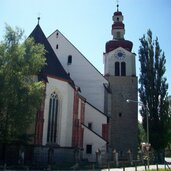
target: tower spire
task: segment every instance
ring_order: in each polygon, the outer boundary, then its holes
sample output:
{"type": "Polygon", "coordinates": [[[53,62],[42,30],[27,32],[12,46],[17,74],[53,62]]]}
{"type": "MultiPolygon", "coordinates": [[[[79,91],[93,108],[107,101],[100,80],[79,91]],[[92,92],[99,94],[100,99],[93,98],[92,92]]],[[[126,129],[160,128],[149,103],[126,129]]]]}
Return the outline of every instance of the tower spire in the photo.
{"type": "Polygon", "coordinates": [[[40,18],[40,13],[39,11],[37,15],[38,17],[37,16],[38,23],[37,23],[39,26],[40,18]]]}
{"type": "Polygon", "coordinates": [[[119,0],[117,0],[117,13],[119,10],[119,0]]]}
{"type": "Polygon", "coordinates": [[[119,0],[115,0],[116,3],[117,1],[117,10],[118,11],[114,12],[113,17],[112,16],[113,22],[111,31],[113,38],[113,40],[107,42],[106,45],[106,53],[107,53],[113,50],[119,48],[117,47],[121,47],[131,52],[133,44],[131,43],[133,42],[124,39],[125,31],[125,26],[123,22],[123,20],[124,16],[123,16],[121,11],[119,9],[119,0]]]}
{"type": "Polygon", "coordinates": [[[38,23],[39,26],[40,17],[37,17],[38,23]]]}

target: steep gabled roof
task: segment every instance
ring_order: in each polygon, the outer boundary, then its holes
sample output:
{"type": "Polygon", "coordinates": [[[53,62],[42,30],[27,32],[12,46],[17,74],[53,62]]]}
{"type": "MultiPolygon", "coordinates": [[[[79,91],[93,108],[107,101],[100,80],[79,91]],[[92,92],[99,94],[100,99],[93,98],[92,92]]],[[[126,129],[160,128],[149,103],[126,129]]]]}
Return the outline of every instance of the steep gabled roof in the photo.
{"type": "Polygon", "coordinates": [[[31,37],[35,39],[33,40],[37,43],[43,44],[46,51],[46,52],[45,56],[47,65],[42,68],[41,74],[39,74],[39,78],[42,79],[46,79],[43,77],[46,77],[48,75],[53,76],[53,77],[68,81],[71,85],[75,85],[74,84],[69,75],[67,74],[62,65],[58,59],[51,46],[42,30],[39,24],[37,24],[37,25],[30,35],[29,37],[31,37]]]}

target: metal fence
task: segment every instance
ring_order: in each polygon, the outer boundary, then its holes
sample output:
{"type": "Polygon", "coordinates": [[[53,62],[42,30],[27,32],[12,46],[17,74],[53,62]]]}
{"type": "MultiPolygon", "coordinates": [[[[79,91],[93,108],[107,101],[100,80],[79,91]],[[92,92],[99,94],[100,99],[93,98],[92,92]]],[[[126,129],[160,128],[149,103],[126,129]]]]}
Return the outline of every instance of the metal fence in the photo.
{"type": "Polygon", "coordinates": [[[47,168],[50,166],[55,166],[66,165],[67,162],[69,166],[70,165],[73,165],[75,162],[75,149],[71,148],[65,148],[50,146],[37,146],[29,145],[11,144],[0,144],[0,165],[14,166],[18,167],[19,166],[26,166],[30,168],[38,169],[42,169],[47,168]]]}
{"type": "MultiPolygon", "coordinates": [[[[108,156],[101,156],[96,154],[96,162],[92,163],[82,159],[81,154],[78,159],[78,154],[76,149],[72,148],[64,148],[53,146],[38,146],[32,145],[10,144],[0,144],[0,170],[6,168],[11,169],[22,169],[26,170],[31,169],[45,170],[50,169],[60,170],[61,169],[66,170],[70,169],[74,170],[79,168],[89,170],[93,170],[98,168],[102,169],[103,168],[118,168],[135,167],[136,171],[137,166],[141,166],[148,167],[148,164],[154,164],[157,166],[159,163],[156,157],[154,152],[150,151],[148,155],[149,158],[144,154],[140,150],[136,159],[133,158],[131,153],[132,152],[128,151],[126,160],[120,160],[116,151],[113,151],[113,154],[105,154],[108,156]]],[[[170,155],[170,150],[165,154],[170,155]]],[[[169,166],[170,163],[165,163],[166,166],[169,166]]]]}

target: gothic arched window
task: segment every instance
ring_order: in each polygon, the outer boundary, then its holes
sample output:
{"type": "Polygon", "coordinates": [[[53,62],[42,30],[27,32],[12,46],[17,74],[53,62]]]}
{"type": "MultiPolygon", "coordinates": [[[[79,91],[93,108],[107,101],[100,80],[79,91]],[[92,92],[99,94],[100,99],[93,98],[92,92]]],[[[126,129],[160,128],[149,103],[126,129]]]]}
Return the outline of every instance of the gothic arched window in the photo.
{"type": "Polygon", "coordinates": [[[121,76],[126,76],[126,63],[125,62],[121,62],[121,76]]]}
{"type": "Polygon", "coordinates": [[[115,76],[119,76],[120,74],[120,66],[119,62],[115,62],[115,76]]]}
{"type": "Polygon", "coordinates": [[[57,123],[58,107],[58,97],[56,93],[54,92],[53,92],[50,97],[49,104],[49,110],[48,123],[47,138],[47,143],[56,143],[57,137],[57,123]]]}

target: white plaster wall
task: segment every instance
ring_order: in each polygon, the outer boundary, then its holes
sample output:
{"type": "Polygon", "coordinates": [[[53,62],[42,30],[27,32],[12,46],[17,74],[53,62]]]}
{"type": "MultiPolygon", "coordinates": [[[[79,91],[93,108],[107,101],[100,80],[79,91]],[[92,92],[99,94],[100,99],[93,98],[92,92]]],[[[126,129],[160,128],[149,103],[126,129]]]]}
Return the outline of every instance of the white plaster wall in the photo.
{"type": "Polygon", "coordinates": [[[46,85],[46,95],[44,111],[44,118],[43,137],[43,145],[46,145],[47,141],[47,129],[48,123],[49,105],[49,101],[51,93],[56,92],[58,96],[59,102],[58,120],[57,125],[58,125],[57,132],[57,142],[59,146],[66,147],[71,146],[72,134],[72,127],[73,111],[73,107],[74,91],[73,89],[67,82],[55,79],[48,77],[48,82],[46,85]]]}
{"type": "Polygon", "coordinates": [[[117,32],[120,32],[121,36],[121,38],[124,38],[125,33],[125,29],[113,29],[111,30],[111,34],[112,34],[114,39],[117,39],[117,32]]]}
{"type": "Polygon", "coordinates": [[[102,124],[106,124],[107,122],[107,117],[99,111],[90,105],[91,104],[85,103],[85,121],[84,123],[87,127],[88,125],[88,123],[92,123],[92,130],[94,131],[101,136],[102,136],[102,124]]]}
{"type": "Polygon", "coordinates": [[[119,17],[119,21],[123,21],[124,19],[123,15],[118,16],[117,14],[117,16],[113,15],[112,20],[113,18],[113,21],[117,22],[117,18],[119,17]]]}
{"type": "Polygon", "coordinates": [[[58,58],[67,72],[69,72],[72,79],[74,80],[75,84],[81,88],[81,95],[85,97],[87,101],[94,105],[95,107],[104,112],[104,88],[103,83],[108,83],[108,82],[103,76],[79,51],[74,45],[70,42],[57,30],[48,37],[48,40],[50,43],[58,58]],[[70,55],[72,55],[72,64],[70,65],[67,64],[69,54],[70,55]],[[58,49],[55,48],[58,43],[58,49]],[[58,32],[58,36],[56,35],[58,32]]]}
{"type": "Polygon", "coordinates": [[[83,157],[84,159],[88,159],[91,162],[95,162],[96,160],[96,153],[97,149],[100,149],[103,153],[107,152],[103,150],[106,150],[106,141],[102,139],[91,131],[85,127],[84,128],[84,135],[83,150],[84,148],[83,153],[83,157]],[[92,145],[92,154],[87,154],[86,151],[86,145],[92,145]]]}
{"type": "Polygon", "coordinates": [[[135,59],[135,54],[130,52],[126,50],[121,47],[118,48],[108,53],[104,54],[105,74],[115,75],[115,63],[116,61],[121,62],[123,61],[126,62],[126,76],[131,76],[136,75],[135,59]],[[121,60],[116,59],[116,57],[114,55],[117,50],[122,50],[124,51],[126,55],[125,59],[121,60]]]}

